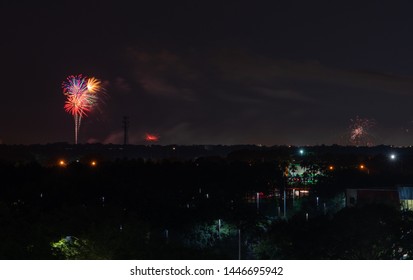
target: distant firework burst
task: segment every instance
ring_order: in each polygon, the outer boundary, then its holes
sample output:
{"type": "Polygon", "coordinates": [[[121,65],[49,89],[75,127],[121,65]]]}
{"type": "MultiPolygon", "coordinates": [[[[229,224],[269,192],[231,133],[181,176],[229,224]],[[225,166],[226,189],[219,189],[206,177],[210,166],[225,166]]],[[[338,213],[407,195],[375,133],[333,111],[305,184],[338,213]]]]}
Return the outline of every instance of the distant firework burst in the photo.
{"type": "Polygon", "coordinates": [[[63,93],[66,97],[64,108],[66,112],[70,113],[74,117],[75,127],[75,144],[79,143],[78,142],[78,135],[81,122],[82,118],[86,117],[93,109],[97,104],[99,100],[99,96],[104,90],[101,84],[101,81],[93,77],[88,77],[80,75],[71,75],[62,83],[63,93]]]}
{"type": "Polygon", "coordinates": [[[350,132],[349,142],[353,145],[360,146],[372,146],[374,141],[374,139],[370,133],[370,130],[375,124],[374,120],[371,119],[361,118],[357,116],[355,119],[351,119],[350,132]]]}
{"type": "Polygon", "coordinates": [[[148,142],[155,142],[159,141],[159,136],[157,135],[146,133],[145,136],[145,140],[148,142]]]}

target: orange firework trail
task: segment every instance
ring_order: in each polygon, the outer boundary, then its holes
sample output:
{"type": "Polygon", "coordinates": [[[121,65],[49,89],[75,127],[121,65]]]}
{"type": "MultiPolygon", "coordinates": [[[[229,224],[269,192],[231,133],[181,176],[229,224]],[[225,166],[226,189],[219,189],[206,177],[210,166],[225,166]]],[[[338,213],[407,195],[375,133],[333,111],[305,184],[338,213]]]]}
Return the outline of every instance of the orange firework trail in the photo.
{"type": "Polygon", "coordinates": [[[62,83],[63,93],[67,98],[65,102],[64,108],[66,112],[70,113],[74,117],[75,127],[75,144],[79,143],[78,142],[78,134],[82,118],[87,116],[88,113],[96,106],[99,99],[99,93],[103,92],[100,80],[92,77],[91,78],[85,77],[81,75],[71,75],[62,83]]]}

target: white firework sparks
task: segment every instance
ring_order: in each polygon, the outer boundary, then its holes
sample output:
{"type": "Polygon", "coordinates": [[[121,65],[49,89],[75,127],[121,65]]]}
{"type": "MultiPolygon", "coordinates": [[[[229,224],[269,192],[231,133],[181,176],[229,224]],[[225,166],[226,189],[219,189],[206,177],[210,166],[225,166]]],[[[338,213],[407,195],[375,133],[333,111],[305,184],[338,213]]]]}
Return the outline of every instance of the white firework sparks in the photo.
{"type": "Polygon", "coordinates": [[[357,146],[362,145],[370,146],[373,145],[373,138],[369,132],[369,131],[374,125],[375,124],[373,120],[364,118],[360,118],[357,115],[355,119],[351,119],[350,132],[350,143],[357,146]]]}

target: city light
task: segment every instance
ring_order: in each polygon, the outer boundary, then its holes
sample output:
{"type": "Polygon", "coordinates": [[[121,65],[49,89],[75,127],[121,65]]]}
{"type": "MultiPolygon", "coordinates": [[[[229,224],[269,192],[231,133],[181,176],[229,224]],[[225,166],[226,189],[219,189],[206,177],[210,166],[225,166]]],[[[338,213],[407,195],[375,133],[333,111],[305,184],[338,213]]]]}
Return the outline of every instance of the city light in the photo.
{"type": "Polygon", "coordinates": [[[390,156],[391,161],[392,160],[395,160],[396,158],[396,156],[393,152],[390,156]]]}
{"type": "Polygon", "coordinates": [[[92,161],[91,164],[91,166],[96,166],[97,164],[97,162],[96,161],[92,161]]]}
{"type": "Polygon", "coordinates": [[[365,171],[364,170],[368,173],[366,174],[370,174],[370,172],[369,168],[367,168],[364,164],[360,164],[359,166],[360,170],[361,170],[365,171]]]}
{"type": "Polygon", "coordinates": [[[334,170],[334,166],[330,165],[329,168],[330,171],[334,170]]]}
{"type": "Polygon", "coordinates": [[[304,155],[304,149],[300,149],[299,151],[300,155],[304,155]]]}
{"type": "Polygon", "coordinates": [[[63,166],[61,167],[66,166],[66,162],[64,160],[60,160],[59,162],[59,166],[63,166]]]}

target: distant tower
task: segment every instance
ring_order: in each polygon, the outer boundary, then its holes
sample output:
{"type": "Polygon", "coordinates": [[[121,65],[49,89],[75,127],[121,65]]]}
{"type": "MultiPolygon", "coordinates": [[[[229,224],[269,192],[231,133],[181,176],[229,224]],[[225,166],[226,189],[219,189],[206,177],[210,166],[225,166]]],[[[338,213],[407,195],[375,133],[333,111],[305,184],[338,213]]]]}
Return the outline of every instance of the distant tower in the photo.
{"type": "Polygon", "coordinates": [[[125,145],[129,144],[128,137],[129,122],[129,118],[128,116],[124,116],[123,119],[124,136],[124,145],[125,145]]]}

